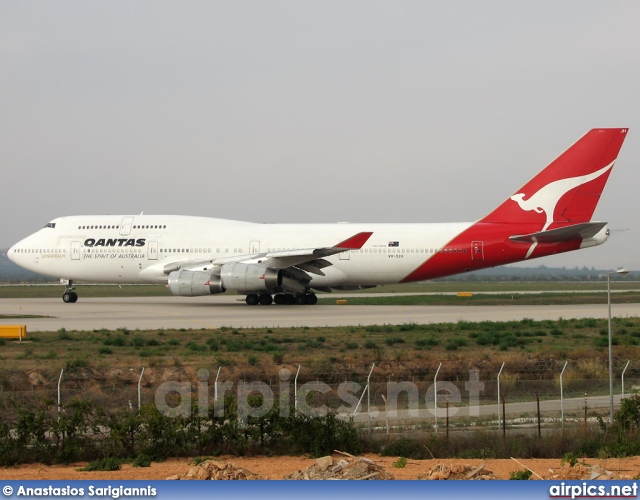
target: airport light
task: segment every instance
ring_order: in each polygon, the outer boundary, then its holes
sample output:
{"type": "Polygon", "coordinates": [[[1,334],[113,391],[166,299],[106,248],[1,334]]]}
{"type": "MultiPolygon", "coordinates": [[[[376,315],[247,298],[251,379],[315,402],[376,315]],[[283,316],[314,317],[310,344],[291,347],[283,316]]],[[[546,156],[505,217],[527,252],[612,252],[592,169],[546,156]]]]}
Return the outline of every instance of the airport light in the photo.
{"type": "Polygon", "coordinates": [[[611,274],[626,274],[629,272],[623,268],[607,273],[608,310],[608,354],[609,376],[610,410],[610,424],[613,425],[614,415],[614,407],[613,384],[612,352],[612,329],[611,302],[610,279],[611,274]]]}

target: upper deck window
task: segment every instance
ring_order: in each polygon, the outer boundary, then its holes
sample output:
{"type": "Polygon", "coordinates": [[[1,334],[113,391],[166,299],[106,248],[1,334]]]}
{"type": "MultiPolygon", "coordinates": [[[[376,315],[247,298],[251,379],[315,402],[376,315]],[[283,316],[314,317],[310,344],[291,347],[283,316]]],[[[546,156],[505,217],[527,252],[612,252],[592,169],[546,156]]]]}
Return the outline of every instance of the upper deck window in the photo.
{"type": "Polygon", "coordinates": [[[56,223],[51,222],[47,224],[43,227],[48,228],[55,228],[56,224],[56,223]]]}

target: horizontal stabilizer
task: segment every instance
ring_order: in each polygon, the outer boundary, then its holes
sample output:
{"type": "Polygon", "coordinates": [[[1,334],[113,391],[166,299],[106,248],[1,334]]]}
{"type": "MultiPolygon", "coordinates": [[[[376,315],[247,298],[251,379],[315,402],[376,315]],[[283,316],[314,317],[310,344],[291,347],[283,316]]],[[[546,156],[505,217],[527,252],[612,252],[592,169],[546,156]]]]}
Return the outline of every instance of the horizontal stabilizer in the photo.
{"type": "Polygon", "coordinates": [[[593,237],[604,228],[608,224],[605,222],[588,222],[564,227],[551,230],[534,233],[526,235],[513,235],[509,239],[516,242],[531,243],[557,243],[573,239],[580,238],[584,239],[593,237]]]}

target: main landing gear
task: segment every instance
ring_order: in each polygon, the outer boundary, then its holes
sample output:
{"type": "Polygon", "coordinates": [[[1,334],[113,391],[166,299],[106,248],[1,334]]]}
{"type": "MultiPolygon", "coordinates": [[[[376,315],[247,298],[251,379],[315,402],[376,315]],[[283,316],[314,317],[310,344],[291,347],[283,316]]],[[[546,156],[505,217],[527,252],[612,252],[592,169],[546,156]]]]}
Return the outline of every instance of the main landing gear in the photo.
{"type": "Polygon", "coordinates": [[[312,305],[316,304],[318,300],[316,295],[314,293],[298,294],[285,294],[279,293],[272,297],[270,294],[248,294],[245,300],[248,305],[255,305],[259,304],[264,305],[270,305],[274,302],[278,305],[312,305]]]}
{"type": "Polygon", "coordinates": [[[74,290],[72,279],[71,281],[70,279],[66,285],[65,290],[65,291],[62,296],[63,302],[68,303],[73,303],[77,302],[78,298],[78,294],[72,290],[74,290]]]}

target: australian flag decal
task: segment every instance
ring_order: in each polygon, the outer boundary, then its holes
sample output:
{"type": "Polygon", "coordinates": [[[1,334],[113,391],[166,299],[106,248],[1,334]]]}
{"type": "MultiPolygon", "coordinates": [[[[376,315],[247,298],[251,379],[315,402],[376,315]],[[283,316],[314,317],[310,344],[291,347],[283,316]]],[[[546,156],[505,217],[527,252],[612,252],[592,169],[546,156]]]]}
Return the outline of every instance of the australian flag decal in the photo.
{"type": "Polygon", "coordinates": [[[388,247],[399,247],[399,242],[397,241],[391,241],[388,243],[388,247]]]}

